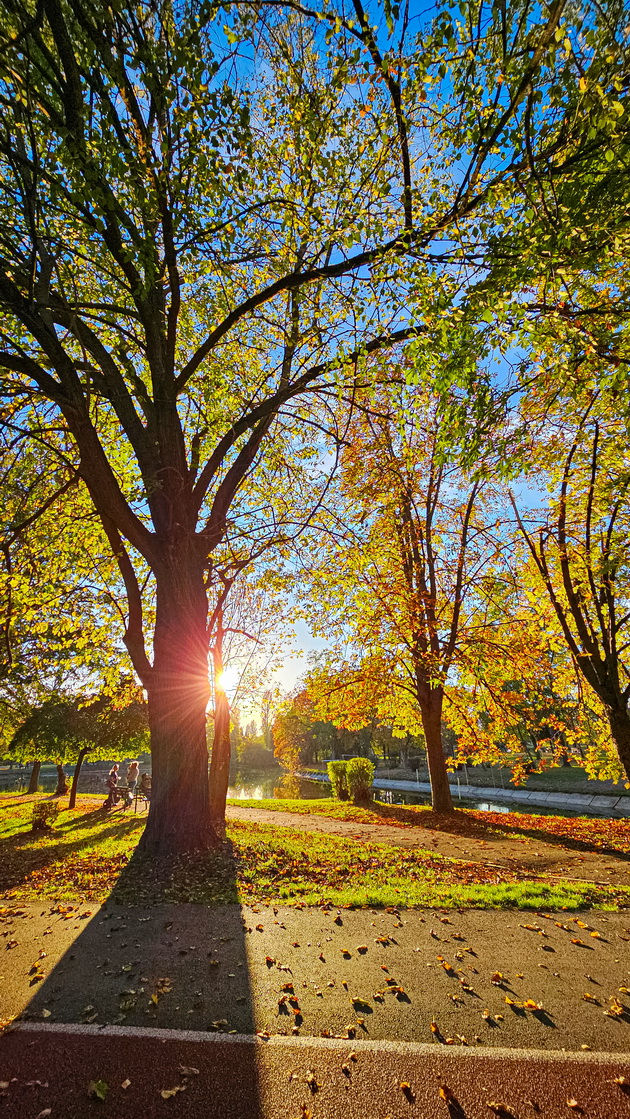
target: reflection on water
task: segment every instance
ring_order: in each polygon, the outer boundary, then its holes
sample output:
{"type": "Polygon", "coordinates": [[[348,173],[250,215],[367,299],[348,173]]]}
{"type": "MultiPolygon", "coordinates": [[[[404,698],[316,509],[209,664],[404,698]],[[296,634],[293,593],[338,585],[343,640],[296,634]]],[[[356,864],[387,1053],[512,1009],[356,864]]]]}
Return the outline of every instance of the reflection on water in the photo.
{"type": "MultiPolygon", "coordinates": [[[[235,800],[294,799],[322,799],[332,796],[329,782],[300,777],[287,773],[281,774],[277,771],[257,771],[236,769],[231,775],[232,780],[228,790],[228,797],[235,800]]],[[[574,812],[515,802],[503,803],[461,798],[462,806],[484,811],[501,813],[516,812],[569,816],[588,815],[583,812],[574,812]]],[[[430,795],[419,792],[374,788],[374,799],[382,803],[396,805],[430,805],[430,795]]],[[[79,781],[79,793],[107,794],[105,782],[109,766],[105,768],[82,769],[79,781]]],[[[29,772],[6,771],[0,774],[0,792],[8,791],[25,792],[28,786],[29,772]]],[[[56,772],[42,774],[37,791],[49,793],[54,792],[57,783],[56,772]]],[[[67,767],[66,773],[69,783],[72,777],[73,767],[67,767]]]]}

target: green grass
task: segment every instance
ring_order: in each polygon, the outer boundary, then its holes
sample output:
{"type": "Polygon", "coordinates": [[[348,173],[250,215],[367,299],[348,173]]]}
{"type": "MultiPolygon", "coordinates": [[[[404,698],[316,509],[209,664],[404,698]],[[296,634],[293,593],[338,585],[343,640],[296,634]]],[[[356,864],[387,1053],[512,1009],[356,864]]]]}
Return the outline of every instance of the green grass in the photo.
{"type": "Polygon", "coordinates": [[[53,831],[37,837],[29,831],[32,803],[41,797],[0,797],[0,890],[6,899],[45,898],[56,902],[101,901],[111,895],[120,902],[141,903],[171,901],[213,904],[241,901],[264,901],[293,904],[320,904],[325,901],[338,906],[424,906],[540,909],[544,908],[630,907],[630,890],[583,883],[549,882],[481,864],[452,860],[426,850],[411,850],[238,820],[229,824],[226,843],[216,850],[171,860],[141,859],[134,851],[144,824],[144,816],[102,813],[102,797],[80,797],[76,811],[62,811],[53,831]]]}
{"type": "Polygon", "coordinates": [[[418,826],[468,837],[515,839],[529,838],[575,849],[588,850],[614,854],[630,854],[630,819],[618,819],[540,815],[516,812],[488,812],[458,807],[452,816],[443,817],[435,816],[429,805],[409,806],[388,805],[377,802],[366,808],[328,798],[315,800],[305,799],[229,800],[233,806],[319,816],[355,822],[403,827],[418,826]]]}

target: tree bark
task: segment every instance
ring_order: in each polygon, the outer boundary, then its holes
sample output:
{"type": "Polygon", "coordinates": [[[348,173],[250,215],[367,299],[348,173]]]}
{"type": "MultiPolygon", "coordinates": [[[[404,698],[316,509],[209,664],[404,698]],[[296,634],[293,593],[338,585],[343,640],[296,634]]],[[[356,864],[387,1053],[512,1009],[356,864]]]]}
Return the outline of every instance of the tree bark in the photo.
{"type": "Polygon", "coordinates": [[[620,760],[626,775],[626,779],[630,782],[630,714],[627,709],[608,709],[608,715],[612,738],[617,749],[620,760]]]}
{"type": "Polygon", "coordinates": [[[230,731],[230,712],[228,698],[220,683],[223,667],[221,634],[219,635],[213,649],[215,707],[214,714],[214,730],[209,777],[210,821],[217,834],[223,835],[225,829],[225,816],[231,754],[230,731]]]}
{"type": "Polygon", "coordinates": [[[41,761],[36,760],[32,762],[32,766],[27,793],[32,794],[37,793],[39,776],[41,767],[41,761]]]}
{"type": "Polygon", "coordinates": [[[79,750],[72,781],[68,809],[74,809],[76,805],[76,801],[78,782],[82,764],[86,756],[89,751],[90,747],[84,747],[79,750]]]}
{"type": "Polygon", "coordinates": [[[138,846],[141,851],[157,855],[180,854],[213,846],[219,841],[210,820],[206,710],[210,693],[208,675],[207,603],[201,562],[192,563],[173,547],[171,560],[158,570],[156,581],[156,616],[153,667],[146,681],[152,760],[152,794],[146,828],[138,846]]]}
{"type": "Polygon", "coordinates": [[[57,776],[57,785],[54,796],[60,796],[65,795],[68,791],[68,786],[63,764],[56,764],[57,776]]]}
{"type": "Polygon", "coordinates": [[[442,742],[442,720],[443,692],[442,688],[424,688],[420,706],[426,746],[433,809],[437,814],[453,813],[453,805],[442,742]]]}

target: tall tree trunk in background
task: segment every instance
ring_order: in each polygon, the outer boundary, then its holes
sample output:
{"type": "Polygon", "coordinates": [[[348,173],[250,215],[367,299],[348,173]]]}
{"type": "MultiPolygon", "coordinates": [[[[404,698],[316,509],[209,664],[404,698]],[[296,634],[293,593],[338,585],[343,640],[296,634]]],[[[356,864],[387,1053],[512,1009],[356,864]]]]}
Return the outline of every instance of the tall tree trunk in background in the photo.
{"type": "Polygon", "coordinates": [[[68,809],[74,809],[76,804],[77,791],[79,778],[82,765],[85,758],[91,747],[84,747],[79,750],[72,781],[68,809]]]}
{"type": "Polygon", "coordinates": [[[140,840],[139,849],[150,854],[171,854],[208,848],[219,842],[210,822],[206,725],[206,709],[210,693],[208,675],[207,602],[202,566],[197,556],[187,557],[185,548],[174,549],[157,571],[153,668],[144,682],[147,693],[151,742],[153,788],[146,828],[140,840]]]}
{"type": "Polygon", "coordinates": [[[53,795],[58,796],[65,795],[68,791],[68,786],[63,764],[57,763],[56,767],[57,775],[57,786],[53,795]]]}
{"type": "Polygon", "coordinates": [[[219,834],[223,834],[225,829],[225,816],[231,754],[230,731],[230,713],[229,702],[221,681],[223,670],[223,642],[222,611],[219,611],[215,640],[212,650],[214,677],[214,730],[209,779],[210,817],[213,828],[219,834]]]}
{"type": "Polygon", "coordinates": [[[608,707],[608,718],[612,737],[616,747],[628,782],[630,782],[630,714],[626,707],[620,706],[615,708],[608,707]]]}
{"type": "Polygon", "coordinates": [[[32,794],[37,793],[39,777],[42,762],[37,760],[32,762],[32,766],[27,793],[32,794]]]}
{"type": "Polygon", "coordinates": [[[418,687],[420,705],[427,755],[433,810],[437,813],[444,814],[453,812],[453,805],[442,741],[442,723],[443,691],[442,687],[434,688],[423,684],[418,687]]]}

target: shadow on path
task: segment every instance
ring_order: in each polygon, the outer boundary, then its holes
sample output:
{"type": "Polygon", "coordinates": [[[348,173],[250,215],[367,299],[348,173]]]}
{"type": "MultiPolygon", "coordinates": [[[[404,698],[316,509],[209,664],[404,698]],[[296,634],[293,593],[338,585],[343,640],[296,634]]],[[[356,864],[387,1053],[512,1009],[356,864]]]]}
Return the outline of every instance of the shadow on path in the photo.
{"type": "MultiPolygon", "coordinates": [[[[229,847],[190,860],[198,876],[202,862],[215,877],[216,894],[232,903],[213,907],[199,904],[175,904],[167,899],[175,894],[174,874],[182,883],[183,865],[133,856],[123,868],[108,901],[95,912],[64,914],[58,918],[80,930],[52,971],[36,986],[21,1018],[41,1024],[32,1077],[52,1083],[69,1074],[58,1033],[46,1032],[46,1024],[75,1023],[90,1026],[113,1026],[252,1034],[255,1026],[241,906],[236,903],[235,865],[229,847]]],[[[83,1119],[101,1106],[99,1099],[89,1101],[87,1091],[89,1081],[108,1081],[108,1105],[114,1096],[122,1109],[139,1118],[164,1108],[183,1092],[186,1100],[194,1096],[195,1073],[185,1076],[185,1047],[170,1041],[152,1048],[149,1068],[143,1067],[141,1080],[146,1087],[148,1073],[153,1089],[150,1110],[133,1110],[132,1094],[119,1086],[125,1081],[138,1082],[138,1065],[145,1063],[141,1040],[108,1048],[105,1070],[98,1045],[79,1047],[83,1064],[77,1079],[86,1086],[63,1119],[83,1119]],[[161,1097],[160,1092],[177,1089],[173,1096],[161,1097]]],[[[243,1106],[239,1114],[255,1119],[260,1114],[255,1049],[252,1045],[240,1054],[237,1082],[224,1083],[221,1065],[214,1072],[217,1101],[227,1092],[243,1106]]],[[[42,923],[54,925],[54,907],[42,923]]],[[[129,826],[129,819],[111,829],[129,826]]],[[[37,952],[32,971],[37,974],[37,952]]],[[[76,1067],[70,1079],[77,1081],[76,1067]]],[[[23,1115],[19,1108],[10,1115],[23,1115]]],[[[42,953],[48,942],[42,939],[42,953]]]]}

